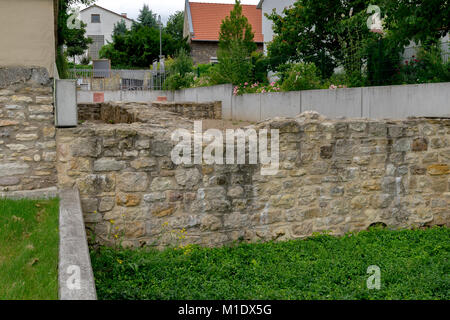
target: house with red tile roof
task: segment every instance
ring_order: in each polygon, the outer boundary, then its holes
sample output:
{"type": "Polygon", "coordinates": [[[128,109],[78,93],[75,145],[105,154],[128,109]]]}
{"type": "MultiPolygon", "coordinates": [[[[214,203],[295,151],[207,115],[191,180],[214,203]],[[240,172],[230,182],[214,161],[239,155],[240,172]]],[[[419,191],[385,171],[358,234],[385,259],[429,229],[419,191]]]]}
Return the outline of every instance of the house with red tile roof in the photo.
{"type": "MultiPolygon", "coordinates": [[[[233,9],[234,4],[207,3],[203,2],[191,2],[186,0],[185,8],[184,31],[184,36],[187,37],[191,48],[191,54],[195,63],[208,63],[217,61],[217,53],[220,29],[222,22],[229,14],[233,9]]],[[[263,50],[263,46],[264,40],[262,32],[262,11],[255,5],[242,5],[242,11],[252,26],[252,30],[254,33],[254,40],[258,47],[258,50],[263,50]]]]}

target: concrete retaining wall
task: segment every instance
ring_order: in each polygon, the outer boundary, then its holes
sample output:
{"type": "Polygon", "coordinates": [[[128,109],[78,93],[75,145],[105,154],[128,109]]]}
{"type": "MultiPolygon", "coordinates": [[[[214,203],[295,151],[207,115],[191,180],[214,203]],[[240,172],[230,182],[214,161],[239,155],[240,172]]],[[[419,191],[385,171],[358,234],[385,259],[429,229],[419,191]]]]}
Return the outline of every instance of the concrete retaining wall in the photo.
{"type": "MultiPolygon", "coordinates": [[[[442,83],[392,86],[368,87],[331,90],[307,90],[303,91],[257,94],[248,94],[240,96],[232,96],[233,87],[229,84],[207,87],[184,89],[173,92],[159,91],[105,91],[105,102],[115,101],[134,102],[142,102],[155,101],[158,96],[167,96],[168,101],[185,101],[198,102],[221,101],[223,118],[228,119],[250,121],[259,121],[278,116],[292,117],[302,112],[310,110],[316,111],[330,118],[345,117],[349,118],[394,119],[404,119],[411,116],[437,117],[450,116],[450,82],[442,83]]],[[[88,103],[93,102],[93,91],[78,91],[78,103],[88,103]]]]}
{"type": "Polygon", "coordinates": [[[122,91],[118,90],[114,91],[101,91],[101,93],[104,93],[104,101],[94,101],[94,93],[98,93],[95,91],[85,91],[81,90],[77,92],[77,102],[80,103],[106,102],[145,102],[156,101],[158,96],[167,96],[168,100],[171,101],[173,100],[173,93],[164,91],[145,91],[140,90],[132,91],[122,91]]]}
{"type": "Polygon", "coordinates": [[[59,285],[59,300],[96,300],[97,298],[93,273],[90,258],[83,216],[81,208],[79,193],[77,189],[65,189],[60,191],[60,208],[59,231],[60,235],[58,279],[59,285]]]}
{"type": "Polygon", "coordinates": [[[450,116],[450,83],[427,84],[354,88],[331,90],[308,90],[296,92],[288,92],[257,94],[250,94],[232,97],[232,118],[235,120],[260,121],[278,116],[292,117],[302,112],[312,110],[331,118],[345,117],[349,118],[392,119],[403,119],[413,116],[437,117],[450,116]]]}

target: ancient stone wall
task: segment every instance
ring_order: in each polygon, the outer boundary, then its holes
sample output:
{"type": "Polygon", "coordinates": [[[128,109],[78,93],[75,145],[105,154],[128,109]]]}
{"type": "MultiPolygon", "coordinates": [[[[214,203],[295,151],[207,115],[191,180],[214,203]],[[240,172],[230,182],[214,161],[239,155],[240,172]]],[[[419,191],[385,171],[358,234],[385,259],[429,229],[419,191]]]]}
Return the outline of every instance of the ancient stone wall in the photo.
{"type": "Polygon", "coordinates": [[[82,104],[78,104],[78,117],[80,121],[93,120],[100,120],[107,123],[121,123],[144,122],[146,121],[139,119],[139,115],[145,118],[145,111],[150,105],[166,112],[171,112],[189,119],[222,119],[222,103],[218,101],[216,102],[197,103],[191,102],[160,102],[138,103],[104,103],[82,104]]]}
{"type": "Polygon", "coordinates": [[[53,108],[53,85],[45,68],[38,68],[7,67],[9,68],[0,68],[0,191],[13,191],[38,189],[56,186],[57,182],[56,167],[56,150],[53,108]]]}
{"type": "Polygon", "coordinates": [[[153,102],[152,105],[162,110],[172,112],[180,115],[186,118],[191,119],[222,119],[222,104],[220,100],[215,102],[198,103],[192,102],[153,102]]]}
{"type": "Polygon", "coordinates": [[[87,103],[85,104],[78,104],[78,109],[77,107],[78,115],[78,120],[80,121],[95,120],[100,120],[100,114],[102,103],[87,103]]]}
{"type": "Polygon", "coordinates": [[[295,118],[278,118],[255,125],[254,129],[278,129],[280,133],[280,169],[274,177],[261,175],[260,165],[175,165],[171,159],[171,151],[175,143],[170,138],[173,131],[179,128],[193,129],[193,122],[153,107],[147,107],[145,115],[138,117],[144,122],[128,124],[95,124],[88,122],[75,129],[58,129],[58,170],[60,186],[76,186],[80,190],[86,223],[97,241],[110,244],[119,241],[123,244],[135,246],[195,243],[208,246],[216,246],[238,240],[258,241],[289,239],[309,236],[314,232],[328,231],[336,235],[362,230],[376,223],[383,223],[392,228],[450,224],[450,119],[411,119],[400,121],[341,120],[335,121],[324,119],[316,114],[303,114],[295,118]]]}

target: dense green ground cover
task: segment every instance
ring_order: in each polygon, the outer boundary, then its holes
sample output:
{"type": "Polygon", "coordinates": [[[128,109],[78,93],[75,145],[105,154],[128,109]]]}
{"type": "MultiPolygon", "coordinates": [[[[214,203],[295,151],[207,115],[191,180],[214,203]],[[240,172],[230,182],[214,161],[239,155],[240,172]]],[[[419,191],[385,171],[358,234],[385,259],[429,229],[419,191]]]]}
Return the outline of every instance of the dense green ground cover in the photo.
{"type": "Polygon", "coordinates": [[[59,203],[58,199],[37,201],[24,200],[16,201],[0,199],[0,300],[45,300],[58,299],[58,284],[57,280],[58,256],[58,213],[59,203]]]}
{"type": "Polygon", "coordinates": [[[450,229],[442,227],[423,230],[412,230],[392,231],[384,229],[375,229],[341,237],[318,235],[305,240],[251,244],[243,243],[220,248],[205,248],[191,247],[165,250],[161,252],[150,249],[121,249],[101,248],[91,253],[99,299],[450,299],[450,229]],[[375,264],[381,268],[381,290],[367,289],[367,267],[375,264]]]}

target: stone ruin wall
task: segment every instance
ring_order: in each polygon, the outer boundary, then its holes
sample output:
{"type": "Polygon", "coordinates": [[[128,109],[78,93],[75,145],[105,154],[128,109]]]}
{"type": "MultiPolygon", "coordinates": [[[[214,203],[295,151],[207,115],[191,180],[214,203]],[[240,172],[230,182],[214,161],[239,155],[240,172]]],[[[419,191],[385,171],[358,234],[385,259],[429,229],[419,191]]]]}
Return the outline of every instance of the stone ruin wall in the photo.
{"type": "Polygon", "coordinates": [[[58,172],[60,187],[79,187],[88,232],[97,242],[109,244],[120,241],[124,245],[134,246],[196,243],[207,246],[217,246],[238,240],[253,241],[281,240],[308,237],[314,232],[329,231],[335,235],[367,229],[372,224],[383,223],[392,228],[404,228],[450,224],[450,119],[410,119],[402,121],[342,120],[326,120],[315,114],[302,114],[295,118],[277,118],[254,125],[255,129],[280,129],[280,170],[276,176],[261,176],[259,165],[174,165],[169,155],[175,143],[170,140],[171,133],[178,128],[193,129],[193,122],[157,108],[140,104],[127,104],[120,110],[120,106],[105,106],[113,114],[138,114],[139,123],[95,124],[88,121],[75,129],[59,129],[57,134],[58,172]],[[186,229],[184,238],[179,239],[171,232],[186,229]]]}
{"type": "Polygon", "coordinates": [[[46,69],[42,68],[6,67],[0,69],[0,192],[32,190],[57,186],[56,163],[56,149],[53,104],[53,84],[46,69]]]}
{"type": "MultiPolygon", "coordinates": [[[[78,117],[80,121],[99,120],[109,124],[121,123],[146,122],[144,120],[139,119],[139,115],[145,114],[145,110],[149,104],[147,103],[87,103],[78,105],[78,117]]],[[[152,102],[151,105],[163,111],[174,113],[188,119],[222,119],[222,103],[219,101],[215,102],[198,103],[188,102],[152,102]]]]}
{"type": "Polygon", "coordinates": [[[380,222],[394,228],[450,224],[450,119],[410,119],[402,121],[340,120],[326,120],[315,114],[304,114],[294,118],[277,118],[255,125],[254,129],[275,128],[280,130],[280,147],[281,165],[277,176],[261,176],[259,165],[208,165],[176,166],[171,162],[170,153],[174,145],[170,138],[171,133],[178,128],[193,129],[193,119],[221,119],[221,103],[166,103],[140,104],[132,103],[79,105],[79,114],[84,123],[75,129],[54,129],[53,86],[46,70],[39,68],[0,68],[0,192],[33,190],[57,186],[79,188],[87,227],[97,242],[111,244],[119,240],[129,246],[162,245],[181,241],[170,231],[186,229],[184,243],[195,243],[208,246],[217,246],[237,240],[256,241],[302,238],[327,229],[336,235],[365,229],[372,224],[380,222]]]}

